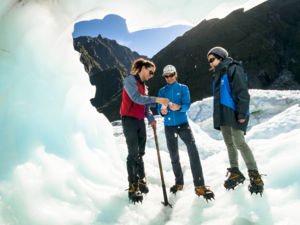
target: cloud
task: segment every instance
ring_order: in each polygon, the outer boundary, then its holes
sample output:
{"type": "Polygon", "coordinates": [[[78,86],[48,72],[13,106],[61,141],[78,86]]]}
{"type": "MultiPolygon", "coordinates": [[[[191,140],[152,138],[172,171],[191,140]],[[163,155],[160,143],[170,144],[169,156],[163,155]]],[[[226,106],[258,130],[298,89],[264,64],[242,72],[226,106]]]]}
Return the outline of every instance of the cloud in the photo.
{"type": "Polygon", "coordinates": [[[78,4],[82,5],[81,16],[75,19],[77,23],[80,20],[103,19],[106,14],[117,14],[125,18],[130,32],[133,32],[138,30],[161,27],[165,27],[177,24],[181,24],[194,26],[201,22],[202,19],[207,18],[214,18],[216,17],[221,18],[227,15],[234,9],[244,7],[248,9],[266,0],[231,0],[225,2],[221,0],[204,1],[190,0],[192,1],[172,0],[159,1],[157,0],[142,1],[134,0],[120,1],[122,0],[101,1],[91,0],[88,7],[84,0],[80,0],[78,4]]]}
{"type": "Polygon", "coordinates": [[[227,1],[218,5],[218,6],[208,13],[205,17],[205,19],[209,20],[210,19],[217,18],[221,19],[225,17],[233,11],[237,9],[242,8],[246,11],[268,0],[250,0],[246,1],[242,0],[233,0],[231,1],[227,1]]]}

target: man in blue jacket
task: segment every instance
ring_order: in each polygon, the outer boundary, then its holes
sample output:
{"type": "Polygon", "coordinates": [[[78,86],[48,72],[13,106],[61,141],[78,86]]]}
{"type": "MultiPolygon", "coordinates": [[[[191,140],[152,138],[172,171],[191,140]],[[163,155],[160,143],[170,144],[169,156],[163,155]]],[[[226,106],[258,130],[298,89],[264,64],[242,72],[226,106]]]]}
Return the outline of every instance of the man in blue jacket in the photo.
{"type": "Polygon", "coordinates": [[[190,94],[187,86],[177,82],[177,75],[176,68],[172,65],[166,65],[163,70],[163,76],[168,84],[159,90],[158,97],[168,98],[171,102],[167,105],[158,104],[158,111],[164,117],[165,133],[167,144],[171,159],[172,166],[175,177],[175,184],[170,188],[170,192],[175,193],[183,189],[184,182],[183,175],[180,163],[180,159],[178,149],[178,134],[185,144],[186,144],[192,172],[195,189],[195,193],[199,196],[203,196],[206,200],[214,198],[214,193],[205,186],[201,164],[193,133],[188,123],[187,115],[186,113],[190,107],[190,94]]]}

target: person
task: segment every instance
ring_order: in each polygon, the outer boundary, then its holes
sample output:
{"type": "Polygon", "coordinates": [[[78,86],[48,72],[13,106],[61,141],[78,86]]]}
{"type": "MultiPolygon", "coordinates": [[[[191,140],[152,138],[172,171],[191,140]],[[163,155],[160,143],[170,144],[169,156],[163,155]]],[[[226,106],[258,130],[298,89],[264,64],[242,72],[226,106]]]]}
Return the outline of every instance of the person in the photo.
{"type": "Polygon", "coordinates": [[[140,58],[133,62],[131,70],[131,74],[124,79],[123,83],[122,104],[121,102],[120,113],[122,122],[122,126],[128,149],[127,164],[127,168],[129,185],[128,194],[129,200],[134,203],[143,201],[143,197],[141,193],[148,193],[149,190],[146,183],[145,178],[144,163],[142,158],[145,153],[146,135],[146,131],[144,119],[146,116],[150,125],[151,125],[154,130],[156,127],[156,122],[150,109],[150,104],[157,103],[168,104],[169,102],[168,98],[163,98],[148,96],[148,93],[145,81],[149,80],[154,74],[156,68],[153,62],[140,58]]]}
{"type": "Polygon", "coordinates": [[[245,141],[244,134],[245,136],[249,118],[249,110],[250,96],[248,92],[248,79],[241,63],[228,57],[228,52],[222,47],[217,46],[209,50],[207,54],[208,62],[210,66],[210,70],[213,71],[213,108],[214,106],[213,113],[214,129],[221,130],[223,138],[227,148],[229,158],[230,166],[227,170],[230,175],[227,180],[225,180],[224,185],[227,190],[236,188],[235,187],[239,184],[244,182],[245,178],[239,169],[238,160],[238,148],[247,167],[250,180],[248,188],[252,195],[253,192],[262,194],[264,184],[258,171],[257,165],[251,150],[245,141]]]}
{"type": "Polygon", "coordinates": [[[188,122],[187,116],[187,112],[190,107],[190,94],[187,86],[177,82],[177,77],[178,75],[176,69],[173,65],[166,65],[163,70],[163,76],[168,84],[159,90],[158,97],[168,98],[170,101],[169,105],[163,104],[158,104],[158,111],[164,118],[165,134],[173,170],[175,177],[175,184],[170,188],[170,192],[175,193],[183,189],[184,182],[178,149],[178,135],[182,140],[186,144],[195,188],[195,192],[198,196],[202,196],[207,200],[214,198],[214,194],[205,184],[201,163],[193,134],[188,122]]]}

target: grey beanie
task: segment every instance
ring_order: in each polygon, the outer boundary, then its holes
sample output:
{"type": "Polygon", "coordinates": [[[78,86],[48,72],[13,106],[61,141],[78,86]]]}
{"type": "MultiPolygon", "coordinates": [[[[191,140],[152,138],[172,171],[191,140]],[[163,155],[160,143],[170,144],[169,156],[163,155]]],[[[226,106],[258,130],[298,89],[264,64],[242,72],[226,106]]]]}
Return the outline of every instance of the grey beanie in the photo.
{"type": "Polygon", "coordinates": [[[228,57],[228,53],[227,50],[222,47],[218,46],[216,47],[215,47],[209,50],[207,54],[207,58],[210,54],[214,54],[224,59],[228,57]]]}

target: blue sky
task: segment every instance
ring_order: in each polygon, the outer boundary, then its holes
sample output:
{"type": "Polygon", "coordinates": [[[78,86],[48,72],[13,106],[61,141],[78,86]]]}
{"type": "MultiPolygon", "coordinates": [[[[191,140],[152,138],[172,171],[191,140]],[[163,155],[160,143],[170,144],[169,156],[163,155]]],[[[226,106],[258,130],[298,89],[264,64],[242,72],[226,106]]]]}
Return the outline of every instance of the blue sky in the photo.
{"type": "Polygon", "coordinates": [[[182,35],[188,30],[193,27],[186,25],[179,25],[171,26],[167,28],[158,28],[146,29],[134,32],[129,32],[127,26],[125,19],[116,15],[110,14],[102,20],[98,19],[78,22],[74,26],[73,38],[83,36],[98,37],[99,33],[103,37],[113,40],[115,40],[121,45],[126,46],[132,50],[140,54],[151,58],[154,54],[158,53],[161,49],[165,47],[172,41],[177,37],[182,35]]]}

